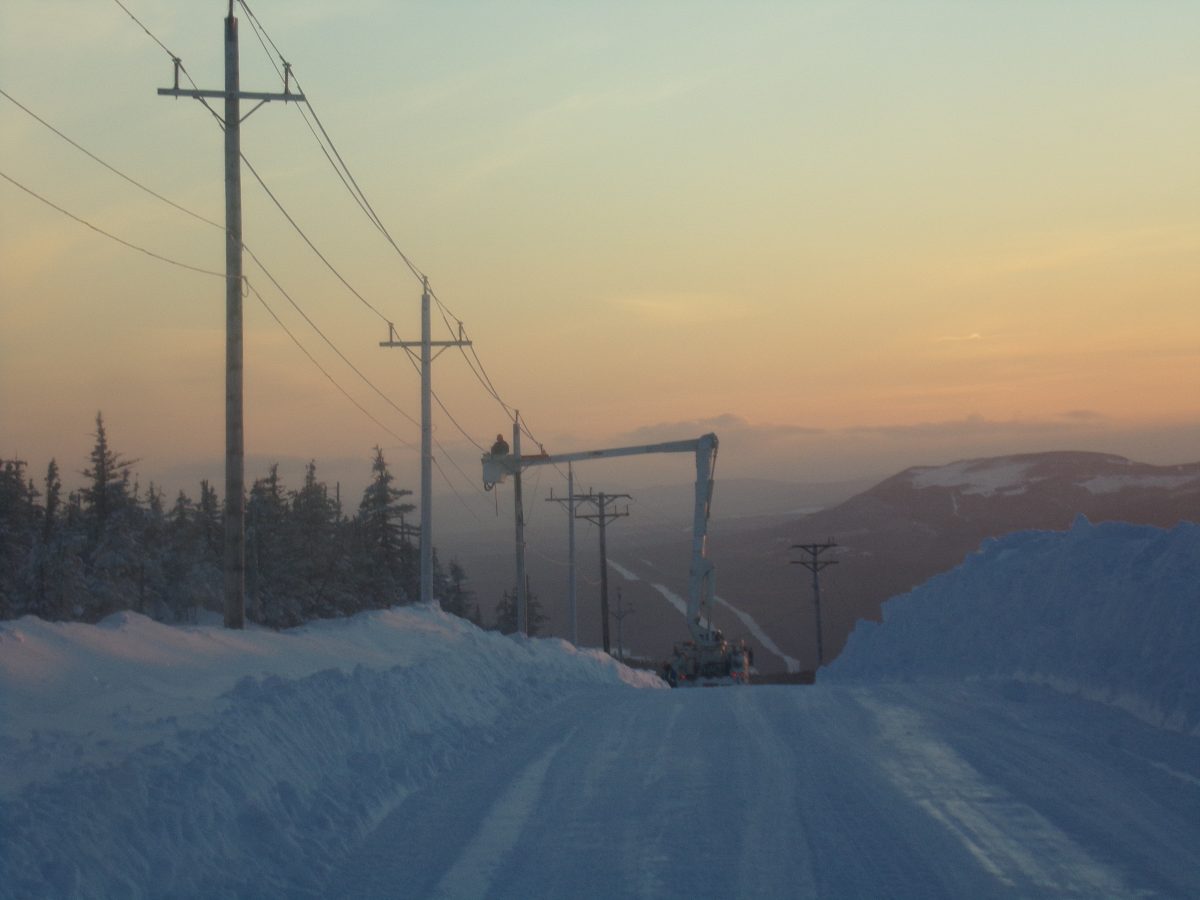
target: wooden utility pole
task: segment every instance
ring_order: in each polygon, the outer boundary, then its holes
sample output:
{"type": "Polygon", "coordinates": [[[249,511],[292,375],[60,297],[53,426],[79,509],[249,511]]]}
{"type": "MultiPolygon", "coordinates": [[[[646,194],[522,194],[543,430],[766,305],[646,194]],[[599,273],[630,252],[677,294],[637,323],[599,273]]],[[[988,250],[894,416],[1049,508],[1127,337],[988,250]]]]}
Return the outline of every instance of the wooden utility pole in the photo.
{"type": "Polygon", "coordinates": [[[570,631],[570,640],[573,646],[578,646],[577,587],[576,566],[575,511],[576,501],[580,498],[574,494],[573,464],[568,462],[568,496],[564,498],[554,496],[552,491],[546,502],[554,502],[565,503],[568,515],[569,562],[568,567],[568,588],[570,631]]]}
{"type": "MultiPolygon", "coordinates": [[[[517,626],[519,634],[528,635],[528,590],[525,560],[524,517],[521,471],[519,467],[514,474],[515,529],[516,571],[517,580],[515,602],[517,606],[517,626]]],[[[518,410],[514,417],[512,453],[519,460],[521,455],[520,444],[521,431],[518,410]]]]}
{"type": "Polygon", "coordinates": [[[823,666],[823,638],[820,597],[819,571],[827,566],[837,564],[838,560],[823,560],[819,558],[823,552],[838,545],[831,539],[823,544],[801,544],[793,545],[791,549],[800,550],[808,555],[807,559],[791,561],[791,564],[797,564],[809,569],[812,574],[812,585],[815,613],[817,656],[817,667],[823,666]]]}
{"type": "Polygon", "coordinates": [[[241,99],[258,100],[247,116],[270,100],[304,101],[303,94],[290,92],[288,85],[290,66],[285,63],[284,93],[244,92],[240,90],[239,54],[237,20],[233,14],[233,0],[230,0],[224,31],[225,65],[225,90],[180,89],[179,84],[180,60],[175,58],[174,87],[157,89],[158,95],[199,99],[224,99],[224,118],[218,117],[224,129],[226,222],[226,432],[224,530],[224,623],[227,628],[241,629],[244,624],[245,541],[244,506],[243,348],[242,292],[243,288],[240,154],[241,99]]]}
{"type": "Polygon", "coordinates": [[[606,535],[606,527],[609,520],[630,515],[627,506],[624,511],[610,511],[609,506],[618,499],[631,499],[629,494],[593,494],[589,491],[587,495],[580,495],[575,499],[593,504],[597,510],[592,513],[577,513],[577,517],[596,523],[599,527],[602,634],[603,648],[606,654],[611,652],[608,591],[606,535]]]}
{"type": "Polygon", "coordinates": [[[421,489],[420,602],[429,606],[436,602],[433,595],[432,484],[433,455],[432,450],[432,390],[431,371],[433,356],[432,347],[439,348],[438,355],[448,347],[470,347],[471,342],[462,338],[461,325],[458,339],[449,341],[431,341],[430,284],[427,277],[423,279],[421,303],[421,339],[417,341],[396,341],[394,326],[389,322],[389,339],[380,343],[380,347],[402,347],[412,355],[412,348],[419,348],[421,380],[421,489]]]}

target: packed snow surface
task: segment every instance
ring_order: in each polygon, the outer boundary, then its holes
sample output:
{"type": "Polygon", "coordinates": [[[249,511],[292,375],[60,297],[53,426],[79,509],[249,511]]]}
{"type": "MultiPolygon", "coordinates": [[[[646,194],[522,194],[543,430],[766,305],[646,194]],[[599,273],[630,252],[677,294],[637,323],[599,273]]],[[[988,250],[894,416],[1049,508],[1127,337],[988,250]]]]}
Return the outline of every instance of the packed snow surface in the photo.
{"type": "Polygon", "coordinates": [[[94,626],[23,619],[0,626],[0,897],[971,897],[1200,897],[1200,740],[1196,735],[1200,528],[1186,524],[1171,531],[1080,522],[1069,533],[1025,533],[990,542],[961,567],[888,604],[883,625],[861,625],[842,658],[811,687],[783,686],[669,691],[654,677],[558,641],[502,637],[436,611],[410,607],[277,632],[165,626],[125,613],[94,626]]]}

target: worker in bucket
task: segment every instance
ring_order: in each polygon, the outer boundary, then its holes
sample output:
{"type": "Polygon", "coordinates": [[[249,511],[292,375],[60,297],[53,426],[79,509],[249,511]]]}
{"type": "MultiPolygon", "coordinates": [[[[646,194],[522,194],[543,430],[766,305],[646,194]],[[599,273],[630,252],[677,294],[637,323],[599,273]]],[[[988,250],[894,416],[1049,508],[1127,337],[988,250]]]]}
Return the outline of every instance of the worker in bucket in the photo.
{"type": "Polygon", "coordinates": [[[503,434],[497,434],[496,439],[491,449],[492,456],[504,456],[509,454],[510,448],[508,444],[504,439],[503,434]]]}

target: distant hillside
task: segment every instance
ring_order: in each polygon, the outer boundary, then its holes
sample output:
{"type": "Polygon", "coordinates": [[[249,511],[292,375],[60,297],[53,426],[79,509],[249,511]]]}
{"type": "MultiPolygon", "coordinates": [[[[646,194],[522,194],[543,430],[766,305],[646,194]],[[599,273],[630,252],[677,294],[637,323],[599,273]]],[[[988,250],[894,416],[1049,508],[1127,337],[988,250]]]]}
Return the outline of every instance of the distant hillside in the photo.
{"type": "Polygon", "coordinates": [[[799,556],[790,545],[834,539],[839,545],[832,558],[839,562],[821,573],[826,662],[839,651],[857,619],[879,619],[881,603],[958,564],[985,539],[1027,529],[1065,530],[1080,513],[1093,522],[1116,521],[1170,527],[1183,520],[1200,520],[1200,463],[1165,467],[1137,463],[1118,456],[1080,452],[1053,452],[961,461],[944,466],[910,468],[836,506],[797,518],[781,527],[767,527],[723,537],[719,545],[720,591],[751,611],[785,649],[810,665],[815,659],[810,574],[787,563],[799,556]]]}
{"type": "MultiPolygon", "coordinates": [[[[911,468],[865,490],[846,485],[805,485],[716,479],[709,551],[717,567],[716,593],[750,615],[779,648],[806,668],[816,667],[816,644],[809,572],[789,563],[799,557],[790,545],[836,539],[835,564],[821,575],[826,663],[836,655],[858,619],[878,619],[882,602],[956,566],[985,539],[1027,529],[1066,530],[1081,512],[1093,522],[1120,521],[1169,527],[1183,520],[1200,520],[1200,463],[1174,467],[1149,466],[1106,454],[1057,452],[961,461],[946,466],[911,468]]],[[[633,613],[623,622],[624,647],[647,659],[665,658],[673,642],[687,636],[682,617],[654,585],[682,596],[686,593],[692,502],[689,485],[633,490],[629,516],[614,521],[608,529],[609,573],[610,599],[615,606],[618,590],[633,613]]],[[[527,564],[533,588],[550,617],[549,634],[568,635],[566,517],[559,506],[528,498],[527,564]]],[[[502,588],[513,585],[513,539],[508,496],[497,507],[499,519],[469,536],[447,535],[444,549],[465,565],[485,617],[490,618],[502,588]]],[[[579,637],[585,646],[600,645],[599,582],[596,526],[580,521],[577,526],[579,637]]],[[[762,672],[783,671],[784,661],[755,642],[746,626],[721,606],[715,620],[731,636],[751,638],[762,672]]],[[[615,619],[611,624],[614,650],[617,636],[615,619]]]]}

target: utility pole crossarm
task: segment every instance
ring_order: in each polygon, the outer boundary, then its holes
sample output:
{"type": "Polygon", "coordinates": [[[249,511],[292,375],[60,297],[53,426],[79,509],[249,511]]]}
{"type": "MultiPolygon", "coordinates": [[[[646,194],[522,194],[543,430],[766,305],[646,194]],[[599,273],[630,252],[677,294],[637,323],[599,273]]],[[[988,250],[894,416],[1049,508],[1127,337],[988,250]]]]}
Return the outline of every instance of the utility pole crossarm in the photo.
{"type": "MultiPolygon", "coordinates": [[[[257,100],[261,102],[267,102],[275,100],[287,102],[301,102],[306,100],[305,95],[298,93],[256,92],[238,91],[238,98],[245,100],[257,100]]],[[[218,90],[182,89],[180,88],[159,88],[156,93],[161,96],[172,96],[177,97],[223,99],[227,97],[227,92],[218,90]]]]}

